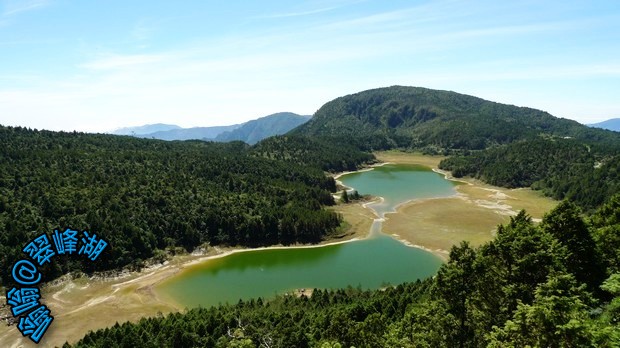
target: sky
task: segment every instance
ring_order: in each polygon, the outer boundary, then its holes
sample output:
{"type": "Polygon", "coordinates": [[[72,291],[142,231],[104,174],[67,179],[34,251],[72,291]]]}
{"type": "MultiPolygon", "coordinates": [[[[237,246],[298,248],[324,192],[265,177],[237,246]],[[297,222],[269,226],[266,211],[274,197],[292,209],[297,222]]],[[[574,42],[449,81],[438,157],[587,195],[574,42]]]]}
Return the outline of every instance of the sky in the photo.
{"type": "Polygon", "coordinates": [[[394,85],[416,86],[460,92],[494,101],[544,110],[554,115],[590,123],[620,116],[620,1],[529,0],[517,1],[477,0],[415,1],[384,0],[242,1],[147,1],[0,0],[0,124],[54,130],[102,132],[121,127],[166,122],[184,127],[234,124],[281,111],[312,114],[331,99],[369,89],[394,85]]]}

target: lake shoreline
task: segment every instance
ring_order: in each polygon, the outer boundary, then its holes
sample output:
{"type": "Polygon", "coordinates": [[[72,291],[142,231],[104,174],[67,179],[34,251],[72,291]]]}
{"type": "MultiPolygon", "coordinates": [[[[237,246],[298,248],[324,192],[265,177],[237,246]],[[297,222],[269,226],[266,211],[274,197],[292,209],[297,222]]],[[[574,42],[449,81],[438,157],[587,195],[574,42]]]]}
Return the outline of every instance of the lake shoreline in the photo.
{"type": "MultiPolygon", "coordinates": [[[[399,208],[412,203],[421,202],[429,200],[440,199],[455,197],[459,194],[457,190],[454,194],[447,196],[424,198],[413,198],[397,204],[392,211],[384,212],[382,216],[374,209],[370,206],[374,204],[380,204],[384,202],[386,198],[376,195],[374,200],[362,204],[363,208],[367,209],[376,217],[375,220],[385,222],[389,219],[389,214],[396,214],[400,213],[399,208]]],[[[372,165],[368,168],[361,169],[357,171],[349,171],[336,174],[334,177],[337,181],[337,184],[348,190],[356,188],[348,186],[338,179],[346,175],[374,170],[375,168],[391,164],[400,164],[421,166],[436,173],[444,175],[445,179],[451,181],[457,181],[452,179],[448,172],[437,172],[440,170],[429,166],[427,163],[405,163],[394,160],[388,160],[372,165]]],[[[416,243],[404,237],[397,233],[388,233],[382,229],[379,233],[394,239],[400,242],[406,246],[423,250],[433,254],[444,262],[449,261],[449,250],[438,248],[433,248],[427,245],[420,243],[416,243]]],[[[370,236],[370,230],[368,236],[370,236]]]]}
{"type": "MultiPolygon", "coordinates": [[[[287,249],[297,249],[316,248],[358,241],[369,238],[371,231],[370,227],[374,221],[381,218],[369,205],[384,202],[383,197],[374,197],[373,201],[357,202],[345,204],[338,204],[336,208],[346,208],[365,211],[368,227],[363,230],[353,228],[347,231],[343,236],[329,237],[317,244],[276,245],[253,248],[234,246],[221,247],[217,246],[209,247],[205,250],[189,254],[177,255],[163,263],[155,264],[136,272],[121,271],[111,276],[98,275],[85,279],[89,283],[97,282],[105,284],[112,291],[98,296],[89,297],[85,304],[67,312],[67,314],[77,314],[93,310],[101,311],[100,307],[104,305],[118,306],[115,301],[120,300],[113,295],[123,293],[131,293],[137,301],[149,306],[158,305],[167,309],[163,313],[185,310],[184,306],[156,290],[157,286],[190,267],[235,254],[253,251],[287,249]]],[[[430,252],[445,263],[446,254],[440,251],[427,248],[423,245],[416,245],[405,239],[386,234],[387,236],[396,240],[407,246],[430,252]]],[[[63,301],[62,296],[58,295],[66,286],[70,286],[74,281],[70,279],[45,289],[46,295],[58,301],[63,301]]],[[[377,167],[394,163],[392,162],[383,162],[362,169],[358,172],[370,171],[377,167]]],[[[343,172],[333,176],[337,179],[344,175],[356,172],[343,172]]],[[[132,318],[120,315],[125,320],[138,320],[139,317],[132,318]]],[[[142,313],[141,317],[145,315],[156,315],[156,313],[142,313]]],[[[57,319],[62,319],[62,314],[57,319]]],[[[84,329],[95,329],[90,327],[84,329]]],[[[110,322],[108,326],[114,324],[110,322]]]]}
{"type": "MultiPolygon", "coordinates": [[[[46,343],[56,346],[62,346],[65,341],[74,343],[88,331],[111,326],[118,322],[137,321],[144,317],[151,317],[174,312],[182,312],[187,308],[180,303],[158,292],[156,288],[159,284],[172,278],[190,267],[238,253],[264,250],[317,248],[362,240],[353,233],[343,237],[331,238],[316,244],[277,245],[254,248],[240,247],[209,247],[205,250],[188,254],[176,255],[162,263],[153,264],[138,271],[121,270],[110,275],[97,274],[89,277],[82,275],[68,275],[58,280],[42,286],[42,298],[45,304],[54,311],[55,324],[46,334],[46,343]],[[62,327],[62,331],[56,329],[62,327]]],[[[0,325],[0,341],[15,341],[18,347],[29,347],[31,342],[20,335],[15,326],[0,325]]]]}
{"type": "Polygon", "coordinates": [[[389,235],[393,235],[401,241],[422,247],[446,258],[453,245],[457,245],[463,240],[468,240],[472,246],[478,246],[493,239],[498,225],[507,223],[519,210],[524,209],[532,216],[534,221],[540,221],[542,215],[553,208],[558,202],[543,196],[540,192],[529,189],[509,189],[492,186],[472,178],[454,178],[451,173],[438,168],[438,164],[445,156],[428,156],[419,154],[390,151],[375,153],[378,160],[425,166],[442,175],[445,179],[455,183],[455,195],[435,198],[415,199],[399,204],[393,212],[386,212],[383,233],[389,235]]]}

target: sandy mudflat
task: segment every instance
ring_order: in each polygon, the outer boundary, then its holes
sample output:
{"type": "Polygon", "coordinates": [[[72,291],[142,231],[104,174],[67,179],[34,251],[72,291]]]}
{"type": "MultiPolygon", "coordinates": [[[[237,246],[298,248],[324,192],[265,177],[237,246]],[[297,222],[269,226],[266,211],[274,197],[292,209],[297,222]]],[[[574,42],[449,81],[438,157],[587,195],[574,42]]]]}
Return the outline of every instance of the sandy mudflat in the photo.
{"type": "Polygon", "coordinates": [[[187,262],[188,255],[185,260],[178,259],[174,262],[145,269],[143,271],[121,274],[114,278],[99,280],[87,278],[66,279],[53,286],[47,285],[42,288],[42,302],[51,310],[54,320],[39,345],[35,345],[28,338],[22,337],[15,326],[6,326],[4,322],[0,326],[0,341],[3,347],[35,347],[62,346],[65,341],[73,342],[82,337],[90,330],[111,326],[117,322],[136,321],[145,316],[156,316],[158,312],[165,313],[178,310],[173,304],[165,302],[158,298],[151,289],[154,284],[178,272],[183,262],[187,262]]]}
{"type": "Polygon", "coordinates": [[[466,202],[460,196],[451,198],[444,198],[413,201],[403,205],[397,209],[397,213],[386,213],[386,220],[383,224],[383,232],[413,244],[421,246],[434,252],[445,258],[452,245],[458,244],[464,239],[475,245],[479,245],[491,239],[497,225],[507,221],[507,217],[502,215],[491,209],[481,207],[475,204],[466,202]]]}
{"type": "MultiPolygon", "coordinates": [[[[476,180],[467,178],[454,180],[460,184],[455,187],[457,195],[453,197],[419,200],[415,200],[399,206],[396,213],[386,214],[386,220],[383,224],[383,232],[397,238],[433,251],[444,258],[452,246],[458,244],[463,240],[467,240],[473,245],[479,245],[492,239],[497,225],[508,222],[510,217],[517,214],[521,209],[525,209],[537,222],[548,211],[555,206],[558,202],[544,196],[539,192],[528,189],[509,189],[491,186],[476,180]]],[[[427,166],[453,180],[448,173],[443,172],[436,167],[443,157],[390,151],[374,153],[379,160],[397,163],[418,164],[427,166]]]]}
{"type": "Polygon", "coordinates": [[[345,225],[342,232],[342,235],[336,236],[331,236],[330,241],[356,239],[363,239],[368,235],[374,219],[378,217],[373,210],[365,207],[368,202],[353,202],[355,203],[343,204],[339,204],[329,209],[341,214],[345,222],[345,225]]]}
{"type": "Polygon", "coordinates": [[[424,155],[420,153],[411,152],[395,151],[379,151],[374,153],[375,157],[382,162],[389,162],[401,164],[414,164],[426,166],[430,168],[437,168],[440,161],[446,158],[446,156],[438,156],[424,155]]]}
{"type": "MultiPolygon", "coordinates": [[[[187,266],[239,252],[268,249],[289,248],[311,248],[354,241],[367,236],[361,232],[365,225],[364,219],[371,220],[372,214],[358,204],[337,206],[333,208],[347,216],[360,215],[351,221],[357,221],[338,236],[315,245],[276,246],[250,249],[246,248],[210,248],[205,254],[176,256],[169,262],[144,269],[140,272],[132,272],[122,273],[113,278],[101,279],[80,278],[61,281],[56,285],[46,285],[42,290],[42,303],[47,305],[55,319],[40,344],[36,345],[27,338],[23,338],[15,326],[7,326],[4,321],[0,323],[0,347],[45,347],[62,346],[66,340],[73,343],[84,336],[88,331],[111,326],[117,322],[138,321],[140,318],[184,310],[181,306],[168,299],[159,297],[153,288],[158,283],[171,277],[187,266]],[[368,218],[363,218],[364,214],[368,214],[368,218]]],[[[6,298],[0,297],[0,303],[6,303],[6,298]]]]}

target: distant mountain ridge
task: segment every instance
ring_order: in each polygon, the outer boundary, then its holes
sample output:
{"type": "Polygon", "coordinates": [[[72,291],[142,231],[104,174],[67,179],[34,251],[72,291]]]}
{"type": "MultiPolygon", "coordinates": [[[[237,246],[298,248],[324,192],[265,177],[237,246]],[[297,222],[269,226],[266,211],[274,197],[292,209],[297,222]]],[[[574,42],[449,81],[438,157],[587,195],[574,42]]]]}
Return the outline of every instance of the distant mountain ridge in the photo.
{"type": "Polygon", "coordinates": [[[231,141],[240,140],[252,145],[266,138],[271,136],[284,134],[310,120],[311,116],[304,116],[289,112],[281,112],[246,122],[242,126],[230,131],[223,132],[215,137],[215,141],[231,141]]]}
{"type": "Polygon", "coordinates": [[[156,132],[142,135],[139,137],[147,138],[151,138],[170,141],[175,140],[182,140],[203,139],[212,140],[221,133],[233,130],[241,126],[243,124],[236,124],[232,125],[224,126],[200,127],[182,128],[156,132]]]}
{"type": "Polygon", "coordinates": [[[435,147],[441,149],[461,149],[478,150],[501,144],[506,144],[544,134],[551,136],[569,137],[587,141],[618,141],[618,136],[612,132],[587,127],[575,121],[555,117],[546,112],[530,108],[496,103],[479,98],[454,92],[415,87],[394,86],[365,91],[337,98],[323,105],[309,122],[295,129],[290,133],[312,136],[345,137],[357,143],[358,147],[368,150],[374,149],[435,147]]]}
{"type": "Polygon", "coordinates": [[[598,123],[588,124],[588,126],[596,128],[600,128],[618,132],[620,132],[620,118],[614,118],[604,121],[598,123]]]}
{"type": "Polygon", "coordinates": [[[119,128],[111,132],[111,134],[120,135],[143,135],[157,132],[166,131],[182,128],[180,126],[169,124],[157,123],[155,124],[149,124],[140,126],[119,128]]]}
{"type": "Polygon", "coordinates": [[[143,138],[149,138],[172,141],[173,140],[203,140],[225,142],[238,140],[243,141],[249,144],[254,144],[270,136],[285,134],[294,128],[307,122],[312,116],[304,116],[289,112],[280,112],[243,123],[223,126],[182,128],[176,125],[156,124],[133,127],[120,128],[116,130],[111,134],[122,135],[130,135],[143,138]]]}

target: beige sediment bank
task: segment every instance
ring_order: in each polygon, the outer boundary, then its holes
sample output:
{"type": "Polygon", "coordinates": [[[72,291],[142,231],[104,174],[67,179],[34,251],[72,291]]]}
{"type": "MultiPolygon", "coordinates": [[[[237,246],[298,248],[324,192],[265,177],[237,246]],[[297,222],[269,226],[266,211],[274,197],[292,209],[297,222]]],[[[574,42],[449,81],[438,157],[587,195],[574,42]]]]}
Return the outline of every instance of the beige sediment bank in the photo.
{"type": "Polygon", "coordinates": [[[73,343],[85,335],[88,331],[111,326],[117,322],[136,321],[145,316],[155,316],[159,313],[166,313],[180,309],[158,298],[152,287],[159,282],[175,274],[191,257],[186,256],[184,260],[179,258],[171,262],[147,268],[139,272],[125,272],[104,279],[83,277],[77,278],[66,277],[52,285],[45,285],[42,289],[42,297],[41,302],[50,309],[54,320],[39,345],[35,345],[28,338],[22,337],[15,326],[0,325],[0,341],[3,347],[47,347],[62,346],[66,340],[73,343]]]}
{"type": "MultiPolygon", "coordinates": [[[[112,277],[86,277],[74,278],[68,277],[43,287],[41,302],[51,309],[54,320],[41,343],[37,345],[21,335],[15,326],[7,326],[4,322],[0,322],[0,347],[47,347],[62,346],[66,341],[73,343],[83,337],[88,331],[113,326],[116,322],[137,321],[143,317],[156,316],[185,309],[170,299],[160,297],[153,289],[159,283],[173,276],[187,267],[213,259],[227,256],[234,253],[270,249],[295,248],[313,248],[354,241],[366,236],[359,233],[365,226],[361,217],[359,223],[351,226],[336,236],[319,244],[311,245],[275,246],[259,248],[208,248],[207,252],[176,256],[172,260],[146,268],[139,272],[121,272],[112,277]]],[[[344,216],[362,214],[352,207],[342,206],[340,211],[344,216]]],[[[6,303],[6,298],[0,298],[2,304],[6,303]]]]}
{"type": "Polygon", "coordinates": [[[491,186],[474,179],[454,179],[449,174],[438,169],[438,164],[445,157],[439,156],[427,156],[413,153],[393,152],[377,152],[376,156],[379,160],[407,164],[414,164],[426,166],[458,183],[455,187],[457,194],[451,197],[410,201],[397,207],[396,213],[388,213],[382,229],[384,233],[389,234],[409,244],[423,247],[446,259],[450,248],[465,239],[475,246],[480,245],[492,239],[498,225],[508,222],[510,218],[523,208],[537,221],[548,211],[555,206],[558,202],[544,196],[539,192],[528,189],[509,189],[491,186]]]}

